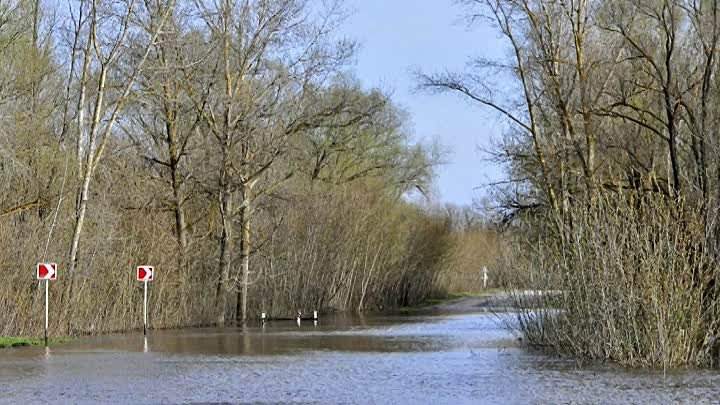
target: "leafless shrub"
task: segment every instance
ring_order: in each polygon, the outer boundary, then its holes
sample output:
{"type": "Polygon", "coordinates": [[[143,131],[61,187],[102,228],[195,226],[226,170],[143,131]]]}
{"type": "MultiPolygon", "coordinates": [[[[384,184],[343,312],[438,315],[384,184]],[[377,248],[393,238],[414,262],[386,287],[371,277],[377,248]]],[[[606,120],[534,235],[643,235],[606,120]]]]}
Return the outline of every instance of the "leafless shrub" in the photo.
{"type": "Polygon", "coordinates": [[[642,198],[632,194],[620,197],[608,195],[583,208],[575,206],[569,213],[573,226],[568,229],[566,240],[544,235],[532,243],[514,243],[513,258],[505,265],[516,266],[518,276],[512,285],[516,303],[519,308],[517,327],[531,344],[561,354],[569,354],[580,358],[618,362],[625,365],[671,367],[688,364],[707,365],[715,363],[718,308],[713,297],[717,296],[717,275],[701,223],[696,213],[684,210],[682,206],[642,198]]]}

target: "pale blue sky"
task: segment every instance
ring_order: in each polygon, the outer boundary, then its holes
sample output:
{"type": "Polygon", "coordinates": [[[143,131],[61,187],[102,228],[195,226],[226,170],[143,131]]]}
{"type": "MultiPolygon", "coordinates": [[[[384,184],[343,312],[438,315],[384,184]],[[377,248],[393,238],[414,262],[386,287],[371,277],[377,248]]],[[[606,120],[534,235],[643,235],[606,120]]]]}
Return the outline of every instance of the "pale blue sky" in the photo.
{"type": "Polygon", "coordinates": [[[390,90],[395,102],[410,113],[414,135],[420,140],[436,140],[449,149],[448,164],[439,168],[435,189],[440,201],[461,204],[471,204],[474,197],[482,196],[483,191],[473,189],[501,176],[500,169],[483,160],[484,156],[477,147],[490,146],[492,138],[498,136],[502,128],[502,123],[497,116],[469,103],[457,95],[431,95],[415,92],[416,83],[412,73],[416,67],[428,73],[450,70],[463,70],[469,56],[502,57],[504,53],[502,42],[493,28],[488,26],[476,26],[471,29],[462,19],[464,9],[452,0],[346,0],[352,12],[341,33],[359,41],[362,45],[357,58],[357,76],[367,86],[390,90]]]}

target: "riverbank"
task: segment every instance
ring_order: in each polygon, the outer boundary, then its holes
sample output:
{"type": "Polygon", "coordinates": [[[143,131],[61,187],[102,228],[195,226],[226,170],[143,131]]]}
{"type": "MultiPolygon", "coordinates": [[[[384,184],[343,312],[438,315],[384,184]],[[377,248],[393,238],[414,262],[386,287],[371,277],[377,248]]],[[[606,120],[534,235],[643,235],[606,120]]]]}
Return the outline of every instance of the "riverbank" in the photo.
{"type": "MultiPolygon", "coordinates": [[[[44,339],[40,338],[18,337],[0,337],[0,349],[17,347],[38,346],[44,344],[44,339]]],[[[63,338],[58,338],[54,339],[49,339],[48,344],[54,344],[63,343],[69,341],[69,339],[63,338]]]]}
{"type": "MultiPolygon", "coordinates": [[[[469,293],[454,293],[442,298],[430,299],[415,306],[403,307],[393,312],[408,315],[414,315],[450,313],[467,314],[481,312],[502,312],[514,307],[514,303],[511,296],[505,291],[501,289],[489,289],[481,292],[469,293]]],[[[20,337],[0,337],[0,349],[8,348],[34,346],[42,346],[44,342],[43,338],[20,337]]],[[[71,338],[56,338],[48,340],[50,345],[69,342],[71,338]]],[[[179,330],[187,328],[163,328],[163,330],[179,330]]],[[[129,333],[133,330],[115,331],[115,333],[129,333]]]]}

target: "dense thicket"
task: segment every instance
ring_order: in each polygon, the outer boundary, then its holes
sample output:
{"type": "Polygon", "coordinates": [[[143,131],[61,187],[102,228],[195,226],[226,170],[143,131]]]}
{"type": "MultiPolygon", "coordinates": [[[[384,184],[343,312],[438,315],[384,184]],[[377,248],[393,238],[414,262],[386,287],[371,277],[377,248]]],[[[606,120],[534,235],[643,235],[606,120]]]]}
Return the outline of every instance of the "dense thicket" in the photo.
{"type": "Polygon", "coordinates": [[[261,311],[283,316],[313,309],[360,310],[413,304],[439,291],[438,276],[452,244],[453,225],[447,216],[408,202],[407,193],[427,191],[438,156],[435,148],[411,143],[402,113],[379,90],[365,90],[352,77],[353,42],[335,37],[334,30],[343,18],[341,3],[298,0],[263,0],[204,2],[161,0],[143,2],[91,0],[56,2],[0,0],[0,211],[0,334],[37,334],[42,324],[42,293],[32,271],[37,261],[57,261],[60,279],[50,285],[51,329],[55,334],[124,330],[141,326],[141,285],[133,279],[136,264],[155,264],[158,273],[150,288],[151,325],[155,327],[243,322],[261,311]]]}
{"type": "Polygon", "coordinates": [[[507,61],[473,60],[467,73],[422,76],[423,85],[432,90],[458,92],[506,118],[509,126],[494,156],[508,165],[508,182],[497,189],[503,219],[510,227],[514,248],[507,258],[508,265],[520,270],[521,285],[547,291],[541,310],[521,313],[519,324],[531,343],[556,351],[591,359],[615,360],[632,365],[670,366],[684,364],[705,365],[717,362],[720,313],[717,303],[719,291],[718,250],[720,186],[720,85],[717,60],[720,25],[717,1],[693,0],[467,0],[472,22],[489,22],[499,29],[509,48],[507,61]]]}

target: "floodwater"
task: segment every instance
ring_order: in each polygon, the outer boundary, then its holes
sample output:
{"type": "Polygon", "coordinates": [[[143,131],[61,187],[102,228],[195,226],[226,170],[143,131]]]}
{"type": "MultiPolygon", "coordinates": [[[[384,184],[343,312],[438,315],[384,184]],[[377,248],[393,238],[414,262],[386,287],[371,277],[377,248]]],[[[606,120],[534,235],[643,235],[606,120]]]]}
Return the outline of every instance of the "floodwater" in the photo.
{"type": "Polygon", "coordinates": [[[300,327],[292,321],[271,323],[265,327],[152,331],[146,341],[140,333],[86,338],[47,349],[39,347],[0,350],[0,404],[307,404],[330,405],[338,404],[425,405],[514,404],[720,404],[720,374],[712,371],[675,371],[663,376],[662,372],[626,371],[608,366],[577,367],[575,363],[530,352],[518,346],[494,314],[474,314],[349,318],[325,318],[316,326],[306,320],[300,327]]]}

